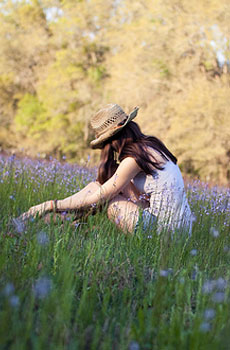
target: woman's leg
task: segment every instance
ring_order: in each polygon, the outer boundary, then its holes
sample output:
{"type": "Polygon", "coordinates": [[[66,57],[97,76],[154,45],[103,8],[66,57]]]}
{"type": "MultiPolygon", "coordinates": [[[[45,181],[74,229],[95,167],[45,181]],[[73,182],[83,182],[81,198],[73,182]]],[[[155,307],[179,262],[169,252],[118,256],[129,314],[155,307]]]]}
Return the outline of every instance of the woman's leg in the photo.
{"type": "Polygon", "coordinates": [[[117,226],[123,230],[128,232],[133,233],[139,218],[139,210],[144,209],[149,207],[149,199],[148,195],[144,195],[139,192],[136,188],[132,182],[131,182],[123,189],[122,193],[112,199],[109,203],[107,211],[109,219],[115,222],[117,226]]]}
{"type": "Polygon", "coordinates": [[[123,230],[123,231],[127,231],[131,233],[133,233],[134,230],[136,225],[139,218],[139,211],[140,207],[136,204],[121,195],[118,195],[111,200],[108,205],[107,213],[110,220],[115,222],[117,226],[123,230]]]}

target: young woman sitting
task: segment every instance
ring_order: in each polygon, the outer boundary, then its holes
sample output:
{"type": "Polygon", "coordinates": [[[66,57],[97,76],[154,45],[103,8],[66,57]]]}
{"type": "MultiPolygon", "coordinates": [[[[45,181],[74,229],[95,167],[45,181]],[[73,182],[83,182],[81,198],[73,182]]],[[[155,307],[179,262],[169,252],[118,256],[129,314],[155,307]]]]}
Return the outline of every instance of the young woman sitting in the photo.
{"type": "Polygon", "coordinates": [[[159,139],[153,136],[147,136],[142,133],[137,123],[132,120],[137,116],[138,110],[137,106],[128,116],[118,104],[109,104],[97,112],[91,119],[91,125],[97,137],[91,143],[92,149],[101,148],[101,156],[97,180],[88,184],[84,189],[64,199],[56,200],[50,200],[32,207],[19,217],[24,220],[32,216],[42,215],[51,211],[86,210],[91,206],[96,206],[107,203],[107,210],[108,218],[116,223],[123,231],[133,233],[140,224],[145,232],[155,224],[159,233],[163,229],[171,230],[182,229],[191,235],[192,215],[186,196],[183,179],[175,157],[159,139]]]}

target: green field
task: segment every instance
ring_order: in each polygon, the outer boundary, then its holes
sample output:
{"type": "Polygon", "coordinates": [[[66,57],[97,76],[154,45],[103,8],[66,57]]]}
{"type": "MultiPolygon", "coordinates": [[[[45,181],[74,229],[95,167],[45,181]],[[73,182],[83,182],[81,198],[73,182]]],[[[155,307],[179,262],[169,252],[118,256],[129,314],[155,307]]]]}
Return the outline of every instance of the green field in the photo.
{"type": "Polygon", "coordinates": [[[139,230],[135,236],[123,234],[108,220],[103,212],[89,217],[78,224],[74,225],[70,221],[47,224],[38,219],[31,220],[26,227],[20,224],[12,226],[11,219],[19,215],[31,206],[48,199],[63,198],[75,192],[95,178],[95,171],[54,161],[47,162],[15,159],[11,158],[0,158],[0,197],[1,201],[0,222],[0,349],[9,350],[46,349],[96,349],[142,350],[148,349],[171,350],[175,349],[210,350],[229,349],[230,339],[230,234],[230,189],[211,188],[197,181],[187,185],[189,202],[196,218],[191,239],[186,232],[176,232],[172,238],[166,231],[157,236],[154,228],[146,234],[139,230]]]}

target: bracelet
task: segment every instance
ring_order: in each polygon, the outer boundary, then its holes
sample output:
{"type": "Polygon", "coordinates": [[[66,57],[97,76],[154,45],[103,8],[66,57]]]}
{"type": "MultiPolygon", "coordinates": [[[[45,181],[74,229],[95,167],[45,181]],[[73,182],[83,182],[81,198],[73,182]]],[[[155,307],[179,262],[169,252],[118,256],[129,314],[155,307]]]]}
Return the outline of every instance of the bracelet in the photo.
{"type": "Polygon", "coordinates": [[[59,200],[56,199],[54,200],[52,200],[50,201],[51,211],[55,212],[53,213],[57,212],[57,201],[59,200]]]}
{"type": "Polygon", "coordinates": [[[56,199],[53,201],[54,205],[54,212],[57,212],[58,208],[57,210],[57,201],[59,200],[56,199]]]}

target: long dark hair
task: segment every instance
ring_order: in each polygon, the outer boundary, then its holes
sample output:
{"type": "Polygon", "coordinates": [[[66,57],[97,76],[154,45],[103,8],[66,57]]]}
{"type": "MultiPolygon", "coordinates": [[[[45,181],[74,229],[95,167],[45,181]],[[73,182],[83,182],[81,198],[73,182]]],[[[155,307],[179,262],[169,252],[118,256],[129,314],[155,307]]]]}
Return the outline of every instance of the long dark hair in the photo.
{"type": "Polygon", "coordinates": [[[170,159],[173,163],[177,164],[177,159],[157,137],[144,135],[141,131],[137,123],[131,121],[119,132],[107,141],[104,144],[101,153],[101,158],[99,167],[97,180],[102,184],[106,182],[115,172],[118,166],[117,161],[114,156],[115,152],[117,153],[117,158],[119,162],[125,158],[130,156],[134,158],[141,169],[147,174],[152,174],[153,172],[152,168],[160,170],[164,169],[161,165],[146,149],[148,146],[159,152],[163,159],[167,161],[170,159]]]}

